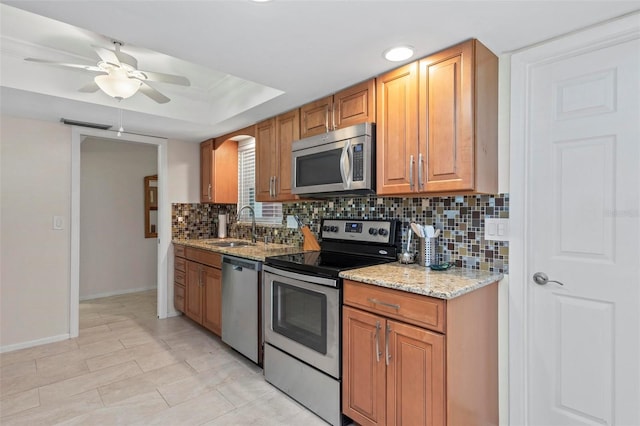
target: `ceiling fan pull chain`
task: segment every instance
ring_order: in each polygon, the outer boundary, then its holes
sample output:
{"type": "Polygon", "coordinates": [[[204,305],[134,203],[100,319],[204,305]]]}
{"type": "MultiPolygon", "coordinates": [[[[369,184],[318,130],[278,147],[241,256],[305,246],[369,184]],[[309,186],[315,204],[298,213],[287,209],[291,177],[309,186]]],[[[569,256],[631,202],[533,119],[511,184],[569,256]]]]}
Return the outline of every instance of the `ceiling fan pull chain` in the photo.
{"type": "Polygon", "coordinates": [[[118,137],[122,136],[122,132],[124,132],[123,125],[123,115],[122,108],[119,108],[119,129],[117,135],[118,137]]]}

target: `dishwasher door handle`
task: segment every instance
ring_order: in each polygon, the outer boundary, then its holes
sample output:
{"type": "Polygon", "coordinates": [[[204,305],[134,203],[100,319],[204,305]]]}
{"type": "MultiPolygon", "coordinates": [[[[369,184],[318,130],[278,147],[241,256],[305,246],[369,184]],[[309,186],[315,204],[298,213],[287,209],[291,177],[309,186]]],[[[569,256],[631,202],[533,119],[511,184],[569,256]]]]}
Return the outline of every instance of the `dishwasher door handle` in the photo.
{"type": "Polygon", "coordinates": [[[244,267],[236,265],[232,265],[233,270],[236,271],[242,271],[244,267]]]}

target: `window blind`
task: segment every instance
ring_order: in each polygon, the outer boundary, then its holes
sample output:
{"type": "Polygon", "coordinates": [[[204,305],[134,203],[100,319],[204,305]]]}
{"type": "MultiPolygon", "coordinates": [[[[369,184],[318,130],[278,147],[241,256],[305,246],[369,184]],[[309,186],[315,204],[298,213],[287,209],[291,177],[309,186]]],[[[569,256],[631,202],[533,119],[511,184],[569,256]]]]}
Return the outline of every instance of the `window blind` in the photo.
{"type": "MultiPolygon", "coordinates": [[[[249,205],[254,209],[257,223],[270,224],[282,224],[282,204],[271,202],[257,202],[255,199],[255,172],[256,168],[255,163],[255,138],[239,141],[238,150],[238,211],[244,206],[249,205]]],[[[238,219],[241,222],[251,222],[250,212],[246,208],[238,219]]]]}

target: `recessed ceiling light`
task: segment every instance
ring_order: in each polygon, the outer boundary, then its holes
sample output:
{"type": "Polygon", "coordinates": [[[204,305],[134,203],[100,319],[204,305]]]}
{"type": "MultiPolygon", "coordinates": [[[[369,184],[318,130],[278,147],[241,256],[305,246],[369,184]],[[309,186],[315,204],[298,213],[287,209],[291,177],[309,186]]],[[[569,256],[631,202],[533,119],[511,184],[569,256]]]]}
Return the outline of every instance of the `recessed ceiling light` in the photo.
{"type": "Polygon", "coordinates": [[[414,53],[413,47],[409,46],[397,46],[399,47],[394,47],[387,50],[382,54],[387,60],[396,62],[401,61],[408,59],[412,57],[414,53]]]}

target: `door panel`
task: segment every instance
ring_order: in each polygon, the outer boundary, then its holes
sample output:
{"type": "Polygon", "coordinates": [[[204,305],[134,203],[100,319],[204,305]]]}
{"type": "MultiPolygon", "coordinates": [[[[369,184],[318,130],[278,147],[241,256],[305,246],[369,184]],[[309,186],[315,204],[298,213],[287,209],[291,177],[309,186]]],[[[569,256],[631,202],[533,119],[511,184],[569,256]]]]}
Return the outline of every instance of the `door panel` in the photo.
{"type": "Polygon", "coordinates": [[[384,318],[348,307],[343,307],[343,397],[343,412],[359,424],[366,425],[385,425],[385,402],[386,398],[385,369],[385,364],[381,350],[384,346],[384,318]]]}
{"type": "Polygon", "coordinates": [[[640,424],[640,240],[640,97],[640,42],[637,38],[554,58],[530,68],[530,104],[527,110],[527,209],[528,225],[525,232],[527,260],[526,307],[527,340],[525,344],[528,362],[526,369],[528,423],[533,425],[640,424]],[[539,270],[561,283],[535,284],[530,277],[539,270]]]}
{"type": "Polygon", "coordinates": [[[196,322],[201,323],[202,321],[202,298],[201,275],[201,265],[195,262],[187,261],[186,293],[186,301],[185,314],[196,322]]]}
{"type": "Polygon", "coordinates": [[[443,335],[431,332],[417,327],[394,321],[387,320],[388,350],[385,345],[385,352],[389,357],[387,371],[387,425],[408,425],[445,426],[445,339],[443,335]]]}
{"type": "Polygon", "coordinates": [[[221,335],[222,327],[222,293],[221,270],[207,266],[203,266],[202,278],[203,282],[203,312],[202,325],[219,336],[221,335]]]}

